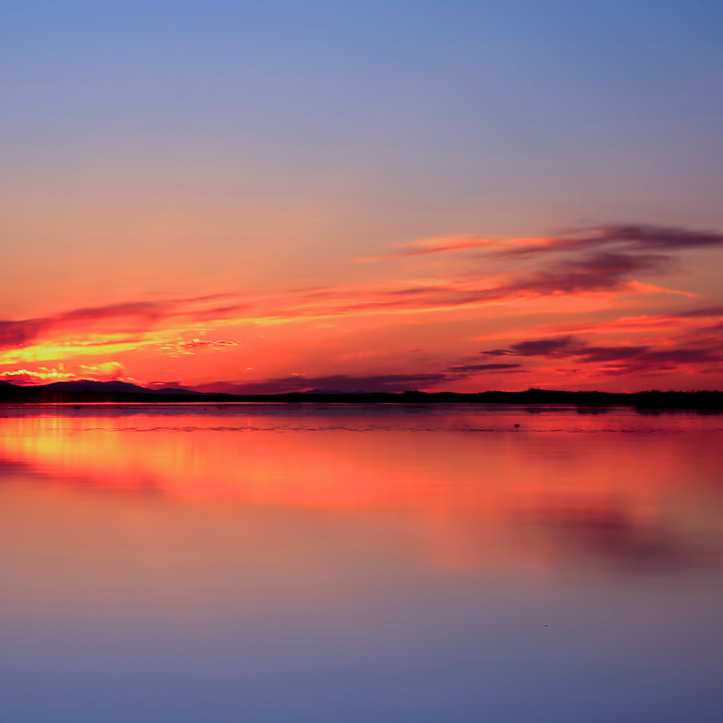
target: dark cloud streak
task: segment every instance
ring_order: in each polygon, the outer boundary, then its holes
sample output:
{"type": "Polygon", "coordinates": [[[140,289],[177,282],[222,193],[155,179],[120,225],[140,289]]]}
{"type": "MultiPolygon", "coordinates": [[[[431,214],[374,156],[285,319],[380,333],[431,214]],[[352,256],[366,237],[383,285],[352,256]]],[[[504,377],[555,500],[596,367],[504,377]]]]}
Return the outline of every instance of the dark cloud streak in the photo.
{"type": "Polygon", "coordinates": [[[668,348],[658,348],[648,345],[626,345],[594,346],[570,336],[525,341],[514,344],[508,349],[496,349],[481,353],[489,356],[526,357],[536,357],[561,360],[568,359],[587,365],[598,365],[601,373],[611,375],[673,370],[688,366],[705,365],[713,365],[723,363],[723,339],[718,338],[704,339],[697,342],[691,341],[684,345],[668,348]]]}
{"type": "Polygon", "coordinates": [[[723,234],[712,231],[694,231],[676,227],[665,227],[643,224],[611,224],[588,228],[562,236],[547,239],[545,243],[523,245],[500,252],[505,255],[519,256],[553,252],[566,252],[586,250],[607,245],[619,245],[637,251],[659,250],[664,251],[677,251],[695,248],[723,247],[723,234]]]}
{"type": "Polygon", "coordinates": [[[458,373],[480,372],[503,371],[511,370],[522,366],[518,363],[511,363],[507,364],[503,363],[491,364],[472,364],[456,365],[445,368],[445,372],[460,374],[458,373]]]}

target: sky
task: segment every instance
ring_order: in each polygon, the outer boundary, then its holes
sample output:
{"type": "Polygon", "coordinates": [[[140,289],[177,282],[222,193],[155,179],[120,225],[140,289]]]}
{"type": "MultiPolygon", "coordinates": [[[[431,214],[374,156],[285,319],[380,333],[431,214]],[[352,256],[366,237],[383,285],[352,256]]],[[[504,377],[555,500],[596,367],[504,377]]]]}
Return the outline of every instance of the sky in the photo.
{"type": "Polygon", "coordinates": [[[618,391],[723,389],[723,135],[723,4],[707,0],[402,2],[297,0],[109,3],[29,0],[0,6],[0,380],[26,385],[78,379],[123,380],[151,387],[173,386],[231,392],[575,389],[618,391]]]}

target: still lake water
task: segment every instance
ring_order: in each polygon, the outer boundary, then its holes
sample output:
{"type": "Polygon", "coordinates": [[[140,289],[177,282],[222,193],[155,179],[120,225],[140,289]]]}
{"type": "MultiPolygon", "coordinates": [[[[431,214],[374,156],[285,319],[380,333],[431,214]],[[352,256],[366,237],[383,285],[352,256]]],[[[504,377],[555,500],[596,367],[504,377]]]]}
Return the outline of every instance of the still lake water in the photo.
{"type": "Polygon", "coordinates": [[[643,414],[627,408],[603,412],[483,406],[89,406],[0,407],[0,720],[10,723],[440,722],[541,723],[720,723],[723,714],[723,416],[691,413],[643,414]]]}

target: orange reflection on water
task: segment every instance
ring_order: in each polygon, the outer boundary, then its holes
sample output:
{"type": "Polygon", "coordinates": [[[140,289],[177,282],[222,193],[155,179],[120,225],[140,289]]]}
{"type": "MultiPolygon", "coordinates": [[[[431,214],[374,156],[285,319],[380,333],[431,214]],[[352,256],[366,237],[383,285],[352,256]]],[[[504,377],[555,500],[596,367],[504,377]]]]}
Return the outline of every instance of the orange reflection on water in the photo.
{"type": "Polygon", "coordinates": [[[341,417],[321,410],[313,414],[201,414],[176,410],[167,416],[157,414],[52,416],[7,416],[0,419],[0,462],[72,488],[154,492],[179,499],[303,509],[406,524],[412,519],[427,558],[452,566],[473,566],[490,561],[550,566],[563,560],[639,566],[695,565],[717,561],[721,547],[720,523],[723,495],[718,479],[720,462],[718,421],[691,417],[640,418],[630,414],[583,416],[568,412],[533,414],[521,410],[517,417],[475,410],[445,416],[360,414],[341,417]]]}

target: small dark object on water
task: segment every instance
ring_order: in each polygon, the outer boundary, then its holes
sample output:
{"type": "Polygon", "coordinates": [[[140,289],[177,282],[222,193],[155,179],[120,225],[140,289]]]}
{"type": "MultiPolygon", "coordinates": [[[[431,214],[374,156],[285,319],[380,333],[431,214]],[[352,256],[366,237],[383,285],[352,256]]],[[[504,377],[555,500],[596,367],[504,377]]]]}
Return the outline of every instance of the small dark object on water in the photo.
{"type": "Polygon", "coordinates": [[[514,428],[518,428],[521,426],[518,424],[513,425],[516,427],[514,428]]]}

